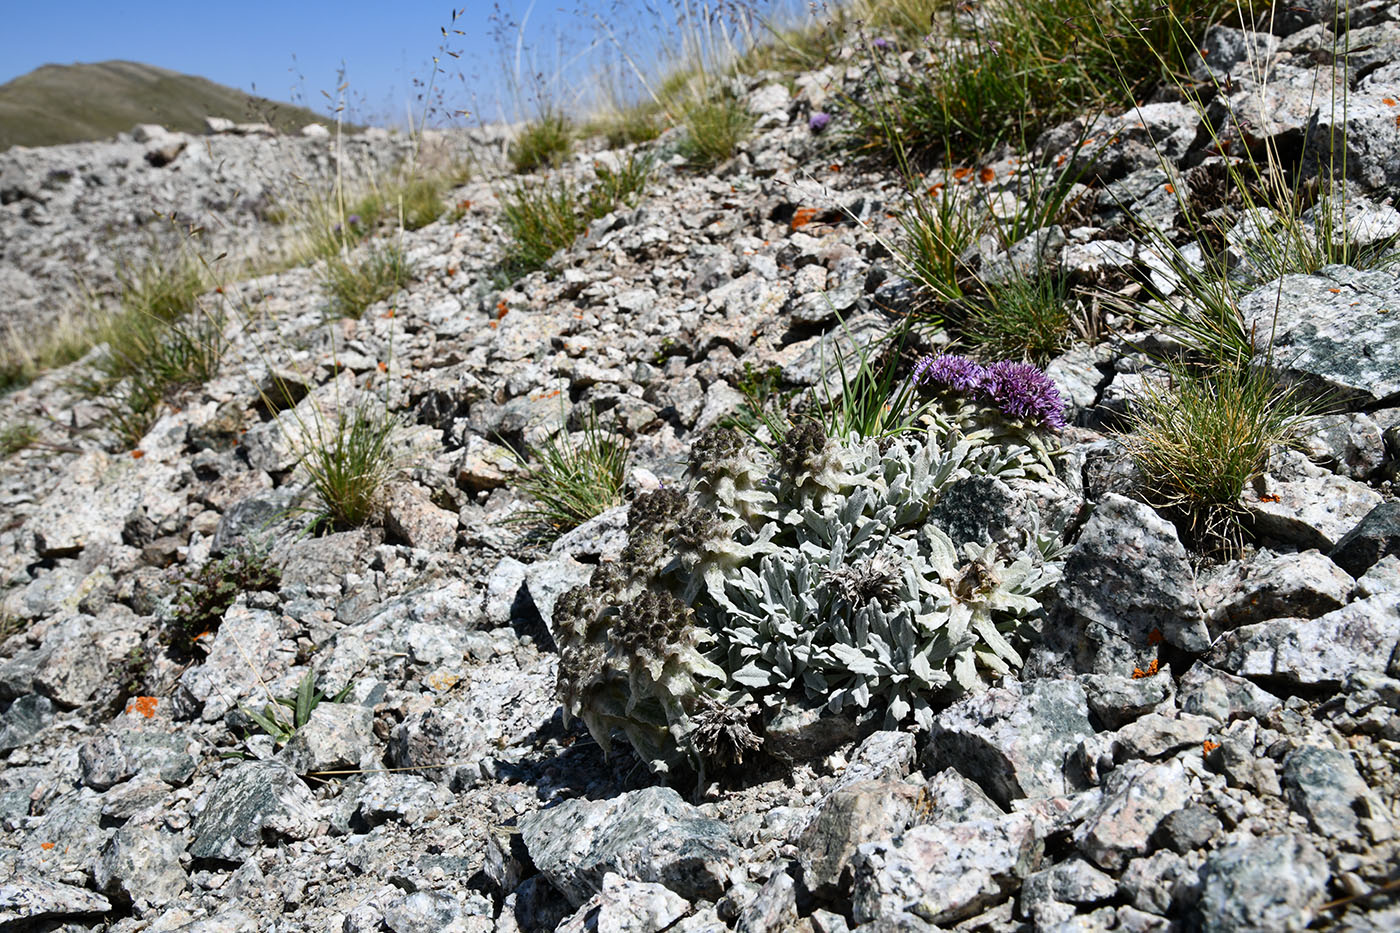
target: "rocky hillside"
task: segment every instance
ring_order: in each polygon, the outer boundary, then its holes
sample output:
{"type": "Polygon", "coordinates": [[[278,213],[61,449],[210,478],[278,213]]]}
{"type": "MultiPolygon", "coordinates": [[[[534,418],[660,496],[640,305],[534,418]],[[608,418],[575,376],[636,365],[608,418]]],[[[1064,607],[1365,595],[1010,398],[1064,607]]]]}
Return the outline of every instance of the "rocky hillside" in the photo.
{"type": "Polygon", "coordinates": [[[261,98],[202,78],[135,62],[111,61],[87,64],[45,65],[0,86],[0,151],[15,146],[36,147],[105,139],[143,123],[159,124],[177,132],[202,133],[206,114],[240,123],[266,123],[283,132],[295,132],[305,125],[316,124],[332,128],[333,121],[302,107],[261,98]]]}
{"type": "MultiPolygon", "coordinates": [[[[602,212],[543,268],[510,280],[512,185],[488,144],[467,140],[483,170],[447,198],[459,209],[416,231],[380,232],[351,255],[369,260],[400,243],[409,283],[352,318],[334,316],[324,261],[212,289],[194,312],[220,328],[209,378],[165,385],[155,423],[130,445],[118,428],[121,382],[91,395],[103,350],[0,398],[9,454],[0,466],[0,756],[0,926],[51,930],[662,931],[1396,930],[1400,837],[1400,281],[1385,263],[1260,276],[1248,217],[1217,245],[1234,259],[1245,331],[1272,333],[1276,371],[1331,400],[1291,446],[1275,446],[1234,505],[1241,537],[1219,546],[1150,496],[1124,413],[1177,386],[1181,333],[1129,315],[1123,303],[1188,287],[1135,217],[1170,232],[1190,209],[1227,209],[1212,115],[1165,94],[1126,113],[1050,130],[1036,147],[924,181],[1009,215],[1035,179],[1093,153],[1070,209],[1010,243],[986,235],[960,260],[988,282],[1014,268],[1055,269],[1098,324],[1035,367],[948,354],[948,331],[921,326],[897,355],[875,343],[930,302],[898,252],[908,195],[897,171],[842,148],[843,101],[857,99],[873,75],[856,54],[815,74],[760,74],[740,89],[755,128],[735,156],[704,172],[686,163],[679,128],[644,146],[656,160],[640,201],[602,212]],[[628,442],[623,502],[551,541],[529,522],[531,474],[505,449],[588,443],[594,413],[628,442]],[[387,484],[363,523],[325,521],[327,472],[348,458],[349,436],[379,450],[387,484]],[[858,406],[861,347],[895,368],[868,417],[913,412],[909,431],[839,433],[811,413],[836,395],[858,406]],[[796,427],[760,445],[733,428],[756,424],[745,400],[767,394],[796,427]]],[[[4,169],[5,275],[29,289],[25,314],[44,314],[75,263],[101,271],[104,228],[162,209],[224,221],[229,242],[273,235],[235,189],[329,163],[315,139],[193,139],[159,168],[133,140],[36,151],[4,169]]],[[[1394,101],[1400,98],[1400,7],[1372,3],[1352,17],[1345,117],[1350,227],[1310,212],[1307,236],[1383,248],[1399,233],[1394,101]]],[[[1272,35],[1215,27],[1195,62],[1269,138],[1315,156],[1338,109],[1314,94],[1334,37],[1301,6],[1272,35]],[[1273,76],[1265,94],[1249,77],[1261,54],[1273,76]]],[[[626,169],[629,152],[589,151],[553,171],[550,182],[589,190],[626,169]]],[[[379,150],[364,142],[349,160],[369,173],[379,150]]]]}

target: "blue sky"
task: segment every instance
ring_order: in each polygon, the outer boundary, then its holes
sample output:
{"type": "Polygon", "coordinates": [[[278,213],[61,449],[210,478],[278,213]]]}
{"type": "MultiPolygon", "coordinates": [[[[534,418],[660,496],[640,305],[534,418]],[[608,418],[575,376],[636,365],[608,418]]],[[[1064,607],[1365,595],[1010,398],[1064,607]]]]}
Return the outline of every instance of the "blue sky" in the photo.
{"type": "MultiPolygon", "coordinates": [[[[6,2],[0,39],[0,84],[42,65],[122,59],[141,62],[203,77],[278,100],[289,100],[328,113],[344,69],[346,110],[351,121],[404,123],[410,107],[417,120],[423,106],[422,89],[437,54],[442,68],[435,81],[435,122],[462,108],[485,120],[514,117],[536,97],[534,86],[567,105],[596,91],[600,75],[614,74],[613,83],[626,83],[632,73],[617,50],[621,45],[642,68],[654,62],[682,0],[462,0],[455,8],[443,2],[346,0],[339,3],[259,0],[156,2],[74,0],[64,3],[6,2]]],[[[765,15],[785,0],[748,0],[765,15]]],[[[704,0],[690,0],[692,9],[704,5],[704,0]]]]}

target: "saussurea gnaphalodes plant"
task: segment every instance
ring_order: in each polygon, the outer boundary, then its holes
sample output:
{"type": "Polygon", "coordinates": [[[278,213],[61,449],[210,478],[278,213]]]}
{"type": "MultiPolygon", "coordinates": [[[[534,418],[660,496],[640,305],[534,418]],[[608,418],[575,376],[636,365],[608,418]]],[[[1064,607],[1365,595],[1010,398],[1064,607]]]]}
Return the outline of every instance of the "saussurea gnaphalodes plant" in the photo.
{"type": "Polygon", "coordinates": [[[818,422],[795,426],[771,457],[729,428],[709,431],[692,447],[687,489],[665,488],[638,498],[630,508],[628,545],[620,561],[598,567],[589,583],[565,594],[555,606],[553,628],[560,651],[558,691],[566,716],[579,716],[604,749],[619,730],[653,771],[664,772],[686,763],[700,771],[734,761],[761,745],[764,714],[788,697],[820,701],[833,713],[882,706],[888,725],[930,725],[937,705],[1019,669],[1027,621],[1040,610],[1036,595],[1058,579],[1059,568],[1032,504],[1026,526],[1007,534],[956,541],[930,516],[945,489],[975,476],[1011,481],[1046,475],[1030,446],[1044,447],[1036,433],[1063,424],[1063,406],[1053,385],[1035,368],[1003,363],[987,367],[946,355],[919,363],[915,384],[945,398],[929,411],[926,430],[880,439],[830,437],[818,422]]]}

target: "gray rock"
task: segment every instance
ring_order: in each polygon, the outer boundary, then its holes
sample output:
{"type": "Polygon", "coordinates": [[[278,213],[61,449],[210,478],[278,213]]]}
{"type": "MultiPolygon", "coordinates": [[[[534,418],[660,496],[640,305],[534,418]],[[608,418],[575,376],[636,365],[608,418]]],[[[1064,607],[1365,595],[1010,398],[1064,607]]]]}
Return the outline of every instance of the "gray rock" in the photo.
{"type": "Polygon", "coordinates": [[[1159,677],[1135,678],[1112,674],[1085,674],[1078,678],[1085,690],[1090,709],[1107,728],[1117,729],[1169,701],[1173,695],[1172,679],[1159,677]]]}
{"type": "Polygon", "coordinates": [[[262,845],[265,834],[304,840],[314,832],[318,811],[308,789],[291,769],[278,762],[251,762],[238,765],[223,773],[210,792],[203,808],[191,825],[192,839],[189,850],[193,857],[237,862],[246,859],[249,849],[262,845]]]}
{"type": "Polygon", "coordinates": [[[1242,718],[1262,718],[1280,704],[1280,700],[1248,680],[1216,669],[1198,661],[1182,677],[1179,686],[1178,704],[1183,712],[1210,717],[1221,722],[1242,718]]]}
{"type": "Polygon", "coordinates": [[[1075,906],[1099,903],[1115,896],[1118,887],[1114,879],[1082,859],[1075,858],[1036,872],[1026,878],[1020,893],[1020,910],[1041,928],[1069,919],[1076,913],[1075,906]]]}
{"type": "Polygon", "coordinates": [[[1383,557],[1368,569],[1364,575],[1357,580],[1357,595],[1363,598],[1383,594],[1400,595],[1400,557],[1393,555],[1383,557]]]}
{"type": "Polygon", "coordinates": [[[1306,433],[1300,440],[1301,448],[1311,460],[1352,479],[1364,481],[1377,473],[1384,466],[1386,454],[1380,425],[1369,415],[1361,413],[1322,415],[1310,421],[1305,427],[1306,433]]]}
{"type": "Polygon", "coordinates": [[[755,898],[741,913],[736,924],[736,933],[767,933],[796,925],[798,918],[797,889],[793,877],[785,871],[778,871],[772,875],[755,898]]]}
{"type": "Polygon", "coordinates": [[[1393,312],[1400,304],[1400,285],[1389,271],[1362,271],[1342,266],[1328,266],[1314,275],[1285,275],[1281,282],[1264,285],[1243,297],[1239,303],[1246,329],[1258,327],[1261,333],[1274,333],[1273,357],[1294,378],[1308,379],[1349,399],[1372,403],[1400,394],[1400,317],[1393,312]]]}
{"type": "Polygon", "coordinates": [[[391,489],[386,501],[384,515],[385,527],[391,539],[415,548],[445,553],[453,551],[456,542],[458,517],[456,513],[440,508],[433,503],[426,491],[415,485],[401,485],[391,489]]]}
{"type": "Polygon", "coordinates": [[[30,694],[13,701],[0,717],[0,753],[38,741],[53,720],[54,710],[52,702],[46,697],[30,694]]]}
{"type": "Polygon", "coordinates": [[[668,928],[690,908],[687,901],[661,884],[631,881],[609,872],[603,876],[602,888],[556,928],[556,933],[657,933],[668,928]]]}
{"type": "Polygon", "coordinates": [[[998,819],[1006,812],[990,798],[979,785],[965,777],[953,768],[947,768],[931,777],[925,786],[925,795],[920,802],[920,815],[924,821],[942,823],[964,822],[974,820],[998,819]]]}
{"type": "Polygon", "coordinates": [[[1263,550],[1246,562],[1230,564],[1224,572],[1212,578],[1203,589],[1203,601],[1210,604],[1209,619],[1216,628],[1230,628],[1284,616],[1313,617],[1341,607],[1349,597],[1355,583],[1348,574],[1317,550],[1310,550],[1299,553],[1274,554],[1263,550]]]}
{"type": "Polygon", "coordinates": [[[1310,924],[1325,893],[1329,872],[1325,859],[1305,838],[1285,835],[1253,838],[1233,843],[1212,854],[1201,868],[1201,894],[1196,909],[1196,918],[1203,933],[1267,933],[1302,930],[1310,924]]]}
{"type": "Polygon", "coordinates": [[[103,824],[103,798],[84,786],[64,793],[44,805],[42,816],[25,821],[23,837],[19,847],[21,860],[30,871],[56,877],[77,873],[86,874],[98,858],[105,843],[114,830],[103,824]]]}
{"type": "Polygon", "coordinates": [[[1173,759],[1162,764],[1135,769],[1119,769],[1110,774],[1101,805],[1073,834],[1073,840],[1083,853],[1106,870],[1120,870],[1130,858],[1148,853],[1150,839],[1165,816],[1187,804],[1189,793],[1184,767],[1179,760],[1173,759]]]}
{"type": "Polygon", "coordinates": [[[178,897],[188,887],[189,881],[179,860],[185,846],[180,838],[150,825],[138,825],[129,821],[109,839],[92,871],[96,888],[126,903],[144,902],[155,907],[163,906],[178,897]]]}
{"type": "Polygon", "coordinates": [[[853,858],[854,880],[851,912],[859,924],[908,912],[929,923],[945,924],[971,916],[1010,897],[1024,878],[1038,867],[1042,848],[1029,817],[1013,815],[994,820],[973,821],[947,825],[919,825],[893,840],[865,843],[853,858]]]}
{"type": "Polygon", "coordinates": [[[489,902],[473,904],[472,900],[465,901],[446,892],[419,890],[396,899],[385,906],[383,917],[384,926],[394,933],[488,933],[492,928],[489,902]]]}
{"type": "Polygon", "coordinates": [[[627,534],[629,507],[624,505],[609,509],[560,536],[550,548],[550,555],[555,558],[566,556],[580,562],[595,563],[599,561],[615,561],[619,559],[627,543],[627,534]]]}
{"type": "Polygon", "coordinates": [[[916,816],[943,816],[943,814],[920,814],[921,807],[927,807],[928,792],[912,785],[896,781],[868,781],[850,785],[831,793],[799,839],[797,859],[805,886],[815,893],[830,896],[849,889],[851,877],[850,858],[861,844],[893,838],[915,823],[916,816]]]}
{"type": "Polygon", "coordinates": [[[1131,901],[1134,908],[1158,916],[1172,916],[1179,905],[1192,902],[1193,889],[1198,889],[1197,878],[1185,860],[1175,852],[1163,850],[1146,857],[1133,859],[1121,873],[1120,889],[1131,901]]]}
{"type": "Polygon", "coordinates": [[[354,704],[322,702],[313,710],[309,719],[292,737],[279,755],[281,761],[298,774],[362,767],[367,765],[373,742],[373,712],[370,708],[354,704]]]}
{"type": "Polygon", "coordinates": [[[579,562],[566,555],[529,565],[525,581],[526,592],[534,608],[553,635],[553,609],[558,598],[573,587],[585,584],[591,579],[593,567],[579,562]]]}
{"type": "Polygon", "coordinates": [[[737,853],[726,827],[685,803],[673,789],[655,787],[627,793],[605,801],[569,800],[549,809],[520,816],[519,825],[527,850],[542,873],[576,908],[601,889],[602,877],[610,871],[632,880],[661,883],[686,899],[716,898],[724,888],[737,853]]]}
{"type": "Polygon", "coordinates": [[[1083,624],[1085,643],[1081,650],[1089,654],[1093,671],[1129,675],[1155,628],[1169,644],[1191,653],[1204,651],[1211,643],[1197,600],[1194,578],[1185,550],[1171,525],[1144,504],[1110,493],[1099,502],[1067,559],[1059,593],[1083,624]]]}
{"type": "Polygon", "coordinates": [[[1222,823],[1207,806],[1193,805],[1169,814],[1161,821],[1152,841],[1156,844],[1181,855],[1207,845],[1222,828],[1222,823]]]}
{"type": "Polygon", "coordinates": [[[1356,837],[1360,828],[1360,811],[1370,798],[1368,787],[1355,768],[1351,755],[1337,749],[1306,745],[1291,752],[1283,763],[1282,784],[1292,808],[1306,818],[1313,831],[1332,839],[1347,839],[1356,837]]]}
{"type": "Polygon", "coordinates": [[[1400,599],[1385,595],[1368,597],[1313,620],[1281,619],[1244,627],[1228,634],[1207,659],[1213,665],[1244,676],[1272,678],[1308,685],[1337,685],[1355,671],[1385,671],[1400,635],[1400,599]]]}
{"type": "Polygon", "coordinates": [[[1185,748],[1201,745],[1218,724],[1212,719],[1185,713],[1174,713],[1170,715],[1151,713],[1119,729],[1112,740],[1115,759],[1120,761],[1138,759],[1157,759],[1185,748]]]}
{"type": "Polygon", "coordinates": [[[157,774],[163,782],[173,785],[183,784],[193,773],[197,764],[190,750],[193,742],[189,738],[152,729],[127,729],[96,737],[79,747],[79,761],[83,782],[96,789],[104,790],[144,770],[157,774]]]}
{"type": "Polygon", "coordinates": [[[1364,516],[1360,522],[1343,536],[1331,553],[1333,561],[1354,577],[1360,577],[1385,556],[1400,555],[1400,502],[1388,501],[1375,506],[1364,516]]]}
{"type": "Polygon", "coordinates": [[[1040,680],[1022,684],[1014,681],[962,699],[936,717],[927,756],[932,768],[954,767],[982,786],[1002,807],[1021,797],[1062,796],[1076,788],[1076,781],[1065,773],[1069,756],[1081,740],[1095,733],[1087,717],[1087,700],[1083,687],[1073,680],[1040,680]]]}
{"type": "Polygon", "coordinates": [[[511,557],[502,557],[488,576],[485,604],[486,621],[495,626],[502,626],[509,623],[523,611],[525,594],[523,590],[527,573],[527,565],[511,557]]]}
{"type": "Polygon", "coordinates": [[[915,736],[907,732],[883,730],[873,733],[864,740],[851,756],[850,762],[836,783],[836,788],[862,781],[898,781],[907,776],[913,767],[916,755],[915,736]]]}
{"type": "Polygon", "coordinates": [[[197,710],[205,721],[220,720],[241,702],[265,702],[261,684],[277,679],[286,673],[295,659],[295,644],[284,637],[282,614],[263,609],[252,609],[240,600],[227,610],[217,631],[208,645],[208,654],[203,663],[188,668],[180,677],[180,701],[197,710]]]}
{"type": "Polygon", "coordinates": [[[824,704],[803,700],[783,700],[764,730],[763,747],[765,752],[784,761],[793,762],[809,761],[830,753],[854,740],[859,732],[859,724],[849,715],[832,715],[824,704]]]}
{"type": "Polygon", "coordinates": [[[83,705],[107,680],[108,660],[105,652],[99,644],[90,638],[76,638],[62,641],[51,650],[40,664],[34,675],[34,687],[36,691],[47,696],[60,706],[72,708],[83,705]]]}
{"type": "Polygon", "coordinates": [[[30,876],[0,884],[0,924],[14,924],[16,929],[33,928],[35,923],[49,919],[105,914],[113,908],[107,898],[85,889],[35,876],[30,876]]]}
{"type": "Polygon", "coordinates": [[[1368,486],[1311,465],[1301,454],[1289,451],[1273,454],[1268,471],[1245,489],[1241,500],[1251,517],[1257,534],[1263,539],[1301,548],[1314,548],[1327,552],[1371,510],[1381,501],[1379,494],[1368,486]]]}

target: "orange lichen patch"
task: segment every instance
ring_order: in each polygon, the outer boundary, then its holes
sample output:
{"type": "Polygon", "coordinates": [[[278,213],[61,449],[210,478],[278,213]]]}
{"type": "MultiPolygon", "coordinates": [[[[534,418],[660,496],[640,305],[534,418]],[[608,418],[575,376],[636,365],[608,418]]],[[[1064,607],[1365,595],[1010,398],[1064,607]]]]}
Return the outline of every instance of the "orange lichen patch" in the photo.
{"type": "Polygon", "coordinates": [[[1156,645],[1160,644],[1165,640],[1163,634],[1160,629],[1154,627],[1150,632],[1148,636],[1148,641],[1149,645],[1156,645]]]}
{"type": "Polygon", "coordinates": [[[458,266],[449,266],[446,271],[446,275],[449,277],[452,277],[456,275],[458,271],[458,266]]]}
{"type": "Polygon", "coordinates": [[[1063,166],[1067,160],[1067,156],[1062,153],[1057,157],[1056,162],[1057,167],[1063,166]]]}
{"type": "Polygon", "coordinates": [[[54,849],[57,843],[51,842],[45,842],[40,844],[40,848],[47,851],[54,849]]]}
{"type": "Polygon", "coordinates": [[[1386,97],[1382,99],[1382,103],[1387,106],[1396,106],[1396,101],[1394,98],[1386,97]]]}
{"type": "Polygon", "coordinates": [[[1170,194],[1175,193],[1175,189],[1173,185],[1169,183],[1164,185],[1165,191],[1170,194]]]}
{"type": "Polygon", "coordinates": [[[968,179],[972,174],[971,168],[961,167],[953,170],[953,176],[956,181],[962,181],[968,179]]]}
{"type": "Polygon", "coordinates": [[[148,719],[154,717],[158,703],[158,698],[151,696],[141,696],[134,698],[127,706],[125,711],[129,714],[138,714],[148,719]]]}
{"type": "Polygon", "coordinates": [[[816,208],[804,207],[796,210],[790,222],[790,228],[796,230],[811,223],[816,216],[817,212],[816,208]]]}
{"type": "Polygon", "coordinates": [[[835,172],[839,172],[843,169],[839,163],[833,163],[828,166],[830,171],[835,172]]]}
{"type": "Polygon", "coordinates": [[[990,167],[984,167],[979,174],[979,181],[983,184],[988,184],[996,178],[996,172],[990,167]]]}
{"type": "Polygon", "coordinates": [[[392,319],[396,317],[396,308],[389,308],[385,316],[387,318],[392,319]]]}
{"type": "Polygon", "coordinates": [[[944,182],[940,182],[933,185],[927,189],[927,195],[937,197],[942,191],[947,183],[944,182]]]}
{"type": "Polygon", "coordinates": [[[556,389],[549,392],[533,394],[530,396],[531,400],[538,401],[545,400],[557,397],[561,394],[561,390],[556,389]]]}
{"type": "Polygon", "coordinates": [[[1337,288],[1331,288],[1327,290],[1333,294],[1340,294],[1341,289],[1337,288]]]}
{"type": "Polygon", "coordinates": [[[1157,674],[1159,670],[1159,660],[1153,659],[1148,665],[1146,669],[1135,667],[1132,675],[1134,679],[1141,679],[1153,676],[1157,674]]]}
{"type": "Polygon", "coordinates": [[[503,299],[498,301],[498,303],[496,307],[498,320],[505,317],[509,309],[506,301],[503,299]]]}
{"type": "Polygon", "coordinates": [[[139,459],[144,458],[145,454],[144,450],[136,449],[131,452],[131,457],[134,459],[139,459]]]}
{"type": "Polygon", "coordinates": [[[495,320],[488,321],[489,328],[496,329],[499,323],[495,320]]]}
{"type": "Polygon", "coordinates": [[[1203,754],[1209,754],[1220,747],[1219,743],[1207,739],[1202,744],[1203,754]]]}
{"type": "Polygon", "coordinates": [[[1277,503],[1280,501],[1280,497],[1275,494],[1263,494],[1258,497],[1258,500],[1262,503],[1277,503]]]}
{"type": "Polygon", "coordinates": [[[378,370],[382,373],[387,371],[387,364],[383,361],[378,361],[377,366],[378,370]]]}

